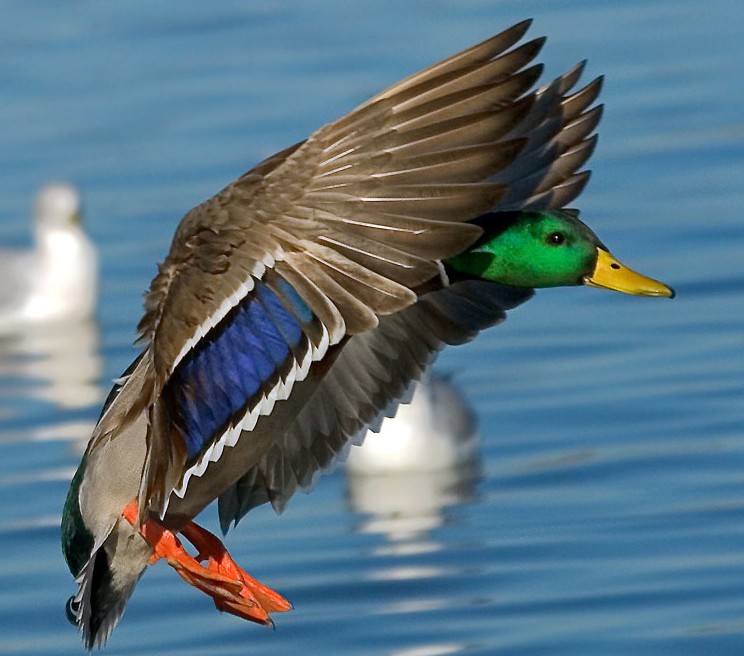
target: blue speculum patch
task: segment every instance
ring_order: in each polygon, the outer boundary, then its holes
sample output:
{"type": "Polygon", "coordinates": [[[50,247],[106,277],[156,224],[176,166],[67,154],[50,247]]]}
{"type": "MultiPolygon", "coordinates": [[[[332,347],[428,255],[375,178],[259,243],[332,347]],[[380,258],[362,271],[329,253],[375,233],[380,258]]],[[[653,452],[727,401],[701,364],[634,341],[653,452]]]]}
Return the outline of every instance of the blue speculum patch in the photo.
{"type": "Polygon", "coordinates": [[[315,319],[312,311],[292,287],[282,279],[277,279],[274,292],[265,282],[256,281],[254,290],[215,327],[202,340],[177,367],[167,385],[174,405],[174,418],[186,445],[189,460],[193,461],[216,436],[227,428],[228,422],[244,409],[256,395],[265,391],[291,366],[295,350],[303,339],[302,325],[315,319]]]}

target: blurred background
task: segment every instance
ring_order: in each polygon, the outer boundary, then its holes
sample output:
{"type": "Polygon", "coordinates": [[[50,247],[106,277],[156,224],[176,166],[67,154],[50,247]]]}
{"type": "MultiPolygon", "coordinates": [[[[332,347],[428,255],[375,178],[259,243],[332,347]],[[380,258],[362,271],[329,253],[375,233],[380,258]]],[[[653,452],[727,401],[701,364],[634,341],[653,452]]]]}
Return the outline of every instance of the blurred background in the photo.
{"type": "MultiPolygon", "coordinates": [[[[262,508],[249,515],[225,541],[238,562],[296,604],[272,632],[215,611],[209,599],[189,588],[163,563],[147,571],[107,648],[107,654],[329,654],[423,656],[448,654],[739,655],[744,634],[744,83],[744,4],[736,0],[565,0],[527,0],[250,2],[234,0],[113,3],[42,0],[4,3],[0,38],[0,247],[29,248],[33,195],[49,180],[67,180],[82,190],[84,224],[100,258],[100,302],[94,318],[0,337],[0,654],[81,654],[80,638],[64,617],[64,602],[76,589],[59,552],[59,519],[67,487],[109,385],[137,354],[132,345],[144,293],[182,215],[264,157],[298,140],[399,79],[530,16],[536,19],[529,36],[547,35],[545,81],[588,57],[586,78],[606,74],[599,148],[589,164],[594,177],[578,202],[583,217],[623,262],[676,288],[676,300],[639,299],[586,288],[546,290],[468,346],[446,350],[436,364],[468,441],[467,456],[431,472],[338,471],[322,479],[312,495],[295,497],[281,518],[262,508]]],[[[216,509],[208,509],[201,520],[217,531],[216,509]]]]}

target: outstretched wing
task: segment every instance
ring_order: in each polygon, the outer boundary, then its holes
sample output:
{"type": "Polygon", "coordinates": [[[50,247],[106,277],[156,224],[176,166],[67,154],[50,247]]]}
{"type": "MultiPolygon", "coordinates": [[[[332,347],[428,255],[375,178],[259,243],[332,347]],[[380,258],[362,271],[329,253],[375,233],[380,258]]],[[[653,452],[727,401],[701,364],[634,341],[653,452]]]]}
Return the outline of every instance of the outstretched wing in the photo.
{"type": "MultiPolygon", "coordinates": [[[[468,222],[487,210],[524,204],[558,206],[581,190],[586,176],[574,173],[590,154],[593,142],[586,138],[598,118],[598,110],[587,111],[581,92],[568,96],[581,71],[573,70],[541,91],[531,91],[542,67],[530,64],[542,46],[542,38],[515,47],[529,25],[527,21],[403,81],[292,147],[270,158],[185,216],[146,299],[146,311],[138,329],[146,350],[118,399],[103,416],[93,439],[107,439],[144,411],[148,416],[148,449],[140,495],[140,508],[163,513],[172,489],[183,495],[191,477],[202,475],[227,447],[258,438],[257,425],[282,414],[292,418],[303,406],[293,388],[310,376],[315,386],[353,340],[377,328],[381,318],[415,305],[420,287],[440,275],[440,261],[461,252],[480,235],[480,229],[468,222]]],[[[582,95],[591,105],[599,86],[591,85],[582,95]]]]}
{"type": "MultiPolygon", "coordinates": [[[[269,446],[260,445],[261,456],[246,451],[203,475],[212,495],[229,484],[219,499],[219,513],[223,531],[254,507],[268,501],[279,512],[296,490],[311,487],[320,471],[327,469],[346,448],[382,415],[391,417],[408,385],[418,378],[443,345],[471,340],[477,332],[504,320],[506,311],[530,298],[532,290],[519,290],[480,281],[466,281],[420,295],[417,303],[394,315],[382,318],[377,329],[349,339],[301,404],[293,406],[294,416],[284,418],[280,412],[256,426],[257,437],[267,432],[274,437],[269,446]],[[239,467],[247,468],[241,476],[239,467]]],[[[524,209],[557,209],[573,201],[588,181],[589,172],[580,170],[593,151],[597,137],[592,135],[601,116],[601,106],[593,106],[601,88],[600,78],[574,92],[583,67],[579,65],[535,93],[531,111],[510,136],[526,138],[527,143],[513,163],[494,177],[510,189],[494,207],[493,212],[524,209]]]]}
{"type": "Polygon", "coordinates": [[[157,375],[163,382],[188,352],[252,291],[253,280],[260,280],[269,268],[291,281],[303,297],[310,286],[307,301],[314,311],[331,301],[335,311],[323,306],[323,318],[332,342],[376,326],[377,316],[398,310],[416,300],[411,288],[438,274],[435,261],[461,251],[478,236],[478,229],[464,223],[491,207],[508,191],[507,185],[488,180],[513,162],[525,143],[524,137],[505,138],[529,113],[534,97],[523,97],[541,71],[539,66],[525,68],[541,49],[542,38],[504,52],[523,36],[528,24],[524,23],[395,85],[342,118],[318,130],[304,142],[274,156],[186,215],[177,231],[170,252],[152,286],[140,326],[140,337],[149,344],[157,375]]]}
{"type": "MultiPolygon", "coordinates": [[[[477,332],[504,319],[506,311],[530,297],[531,290],[518,290],[483,282],[470,281],[439,289],[435,283],[428,293],[418,287],[418,302],[391,316],[382,317],[376,329],[348,337],[329,352],[322,362],[314,363],[307,377],[293,388],[291,403],[276,405],[270,416],[261,416],[254,427],[216,467],[209,463],[189,484],[189,495],[172,499],[172,511],[185,517],[195,516],[213,497],[220,495],[220,518],[224,530],[255,506],[269,501],[279,511],[297,489],[311,486],[320,471],[326,469],[351,442],[382,415],[392,415],[402,394],[445,344],[460,343],[473,337],[477,332]]],[[[592,136],[601,115],[601,106],[593,106],[602,85],[599,79],[575,91],[583,66],[578,66],[535,93],[531,110],[510,136],[525,139],[527,143],[513,163],[496,176],[500,183],[509,185],[509,191],[493,208],[495,215],[504,210],[557,208],[569,203],[579,194],[588,179],[588,172],[579,171],[594,149],[596,138],[592,136]]]]}

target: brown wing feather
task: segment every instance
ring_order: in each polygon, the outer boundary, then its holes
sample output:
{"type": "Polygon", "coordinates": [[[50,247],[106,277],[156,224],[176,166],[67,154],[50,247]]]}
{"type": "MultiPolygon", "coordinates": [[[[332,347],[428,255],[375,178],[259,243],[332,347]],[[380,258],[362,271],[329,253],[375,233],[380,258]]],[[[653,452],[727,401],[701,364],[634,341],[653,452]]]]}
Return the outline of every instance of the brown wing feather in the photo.
{"type": "MultiPolygon", "coordinates": [[[[342,118],[318,130],[308,140],[269,159],[188,214],[175,235],[171,250],[148,294],[145,314],[139,328],[141,339],[149,344],[160,385],[168,378],[184,348],[207,318],[220,311],[235,295],[257,263],[256,252],[243,243],[257,238],[268,245],[271,258],[293,252],[295,265],[302,268],[305,258],[324,263],[324,270],[347,274],[349,280],[359,281],[365,268],[375,288],[401,285],[410,288],[435,275],[432,261],[452,255],[477,238],[478,230],[468,225],[459,226],[430,224],[418,241],[427,243],[427,257],[413,262],[408,251],[412,240],[395,241],[395,233],[380,228],[398,229],[400,216],[413,220],[451,223],[468,221],[494,205],[508,191],[504,185],[486,181],[514,160],[525,143],[520,139],[501,139],[530,112],[531,98],[521,98],[540,71],[524,68],[537,55],[544,40],[537,39],[505,53],[527,31],[527,21],[395,85],[342,118]],[[338,248],[322,247],[323,237],[332,239],[338,248]],[[400,267],[389,266],[396,256],[390,245],[399,253],[400,267]],[[363,234],[365,242],[352,235],[345,241],[347,225],[350,233],[363,234]],[[237,267],[241,275],[224,276],[237,267]],[[384,285],[376,276],[389,277],[384,285]]],[[[369,310],[376,315],[393,312],[413,302],[411,294],[399,293],[366,296],[369,310]]]]}

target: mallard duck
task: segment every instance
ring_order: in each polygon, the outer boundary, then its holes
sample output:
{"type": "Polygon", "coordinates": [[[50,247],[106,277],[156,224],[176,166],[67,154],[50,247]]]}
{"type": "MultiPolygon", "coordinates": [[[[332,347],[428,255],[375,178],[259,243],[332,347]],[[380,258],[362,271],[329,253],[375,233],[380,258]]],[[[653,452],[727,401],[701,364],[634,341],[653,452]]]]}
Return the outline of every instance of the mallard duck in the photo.
{"type": "Polygon", "coordinates": [[[97,289],[97,256],[95,248],[85,233],[80,222],[81,199],[78,189],[66,183],[52,183],[41,189],[35,200],[34,249],[26,252],[10,251],[0,252],[0,333],[13,332],[33,324],[47,324],[61,321],[85,319],[92,315],[95,305],[97,289]]]}
{"type": "Polygon", "coordinates": [[[638,295],[672,296],[671,289],[620,264],[574,211],[560,210],[577,196],[589,178],[581,168],[595,147],[600,79],[574,91],[582,71],[581,64],[539,89],[534,88],[542,67],[531,63],[545,40],[520,42],[530,22],[525,21],[394,85],[341,118],[268,159],[186,214],[149,290],[138,330],[142,352],[113,387],[70,488],[62,516],[63,553],[79,587],[66,608],[88,647],[104,643],[121,616],[134,587],[147,566],[164,557],[185,580],[213,597],[216,607],[260,624],[271,624],[270,613],[290,610],[289,602],[238,567],[219,540],[192,521],[215,498],[224,531],[257,505],[269,502],[279,511],[297,489],[309,486],[343,448],[395,402],[445,344],[460,344],[505,318],[505,311],[528,299],[536,287],[585,284],[638,295]],[[196,559],[185,550],[182,537],[198,550],[196,559]]]}

